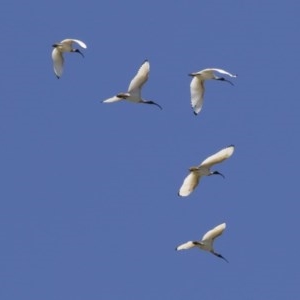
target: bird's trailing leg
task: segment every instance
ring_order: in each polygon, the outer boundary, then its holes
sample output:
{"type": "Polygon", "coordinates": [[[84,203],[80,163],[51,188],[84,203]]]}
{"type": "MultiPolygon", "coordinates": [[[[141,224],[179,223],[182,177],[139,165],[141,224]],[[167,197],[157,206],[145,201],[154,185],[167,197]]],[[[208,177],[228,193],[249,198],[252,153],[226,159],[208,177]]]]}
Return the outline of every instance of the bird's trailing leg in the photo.
{"type": "Polygon", "coordinates": [[[118,98],[127,99],[130,95],[131,94],[125,93],[120,93],[116,95],[118,98]]]}
{"type": "Polygon", "coordinates": [[[200,243],[202,242],[196,241],[191,242],[196,246],[201,246],[204,244],[200,243]]]}

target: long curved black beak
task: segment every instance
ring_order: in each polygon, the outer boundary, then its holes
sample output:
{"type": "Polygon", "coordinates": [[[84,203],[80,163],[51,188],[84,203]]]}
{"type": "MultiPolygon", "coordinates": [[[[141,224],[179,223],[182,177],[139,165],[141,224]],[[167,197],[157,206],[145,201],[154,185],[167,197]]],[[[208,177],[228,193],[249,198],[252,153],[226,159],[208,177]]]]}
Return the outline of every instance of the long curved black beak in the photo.
{"type": "Polygon", "coordinates": [[[78,49],[76,49],[72,52],[77,52],[78,53],[83,57],[84,57],[83,53],[78,49]]]}
{"type": "Polygon", "coordinates": [[[225,257],[218,253],[214,252],[212,252],[214,255],[218,257],[223,259],[224,260],[228,263],[230,262],[225,258],[225,257]]]}
{"type": "Polygon", "coordinates": [[[225,176],[221,173],[217,171],[215,171],[210,174],[212,175],[219,175],[223,177],[225,180],[225,176]]]}
{"type": "Polygon", "coordinates": [[[230,81],[222,77],[218,78],[217,79],[217,80],[224,81],[229,83],[234,86],[234,84],[230,81]]]}
{"type": "Polygon", "coordinates": [[[152,104],[158,106],[162,111],[162,107],[160,105],[153,101],[145,101],[142,103],[148,104],[152,104]]]}

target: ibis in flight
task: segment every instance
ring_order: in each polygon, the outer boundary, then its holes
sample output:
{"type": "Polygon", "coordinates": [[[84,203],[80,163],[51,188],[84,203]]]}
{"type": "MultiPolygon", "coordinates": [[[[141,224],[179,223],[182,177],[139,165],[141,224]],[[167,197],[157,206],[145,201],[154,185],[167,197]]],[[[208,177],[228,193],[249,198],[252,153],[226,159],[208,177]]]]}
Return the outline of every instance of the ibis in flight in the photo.
{"type": "Polygon", "coordinates": [[[194,166],[189,168],[189,172],[188,176],[184,179],[183,183],[178,193],[179,196],[184,197],[188,196],[192,193],[199,183],[200,178],[203,176],[220,175],[224,178],[224,175],[217,171],[211,171],[210,168],[214,165],[222,162],[228,158],[233,154],[234,150],[234,146],[230,145],[205,159],[199,166],[194,166]]]}
{"type": "Polygon", "coordinates": [[[161,109],[163,108],[158,104],[153,101],[146,100],[142,99],[141,92],[143,86],[146,82],[148,79],[150,69],[150,65],[148,60],[145,60],[139,69],[137,73],[130,83],[127,92],[118,93],[118,94],[110,98],[103,101],[101,102],[106,103],[111,103],[126,100],[133,103],[152,104],[157,106],[161,109]]]}
{"type": "Polygon", "coordinates": [[[185,243],[178,246],[175,250],[187,250],[196,247],[203,250],[208,251],[218,257],[224,259],[228,263],[227,259],[220,254],[215,252],[214,249],[213,245],[215,238],[219,237],[222,234],[226,227],[226,223],[223,223],[210,230],[206,233],[204,235],[200,241],[189,241],[185,243]]]}
{"type": "Polygon", "coordinates": [[[204,91],[205,91],[204,82],[205,80],[212,79],[221,81],[225,81],[233,85],[233,83],[223,77],[220,77],[216,76],[214,72],[218,72],[218,73],[227,75],[231,77],[235,77],[238,75],[234,75],[222,69],[212,68],[208,68],[210,69],[205,69],[198,72],[191,73],[188,75],[193,77],[193,78],[190,85],[191,99],[191,104],[195,115],[197,115],[201,110],[203,105],[204,91]]]}
{"type": "Polygon", "coordinates": [[[83,58],[84,57],[83,53],[78,49],[74,49],[73,47],[73,43],[79,44],[78,45],[83,48],[86,49],[87,47],[85,43],[77,39],[65,39],[60,42],[52,45],[54,48],[52,52],[52,58],[53,62],[54,70],[55,73],[57,78],[60,78],[63,72],[64,60],[63,53],[66,52],[75,52],[81,54],[83,58]]]}

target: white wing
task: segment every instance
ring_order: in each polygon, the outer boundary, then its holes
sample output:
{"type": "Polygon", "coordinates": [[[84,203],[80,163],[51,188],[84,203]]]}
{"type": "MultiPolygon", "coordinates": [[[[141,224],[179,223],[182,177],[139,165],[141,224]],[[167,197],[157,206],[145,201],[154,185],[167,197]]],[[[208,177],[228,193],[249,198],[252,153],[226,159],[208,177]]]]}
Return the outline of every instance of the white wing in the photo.
{"type": "Polygon", "coordinates": [[[101,102],[106,103],[110,103],[117,102],[123,100],[123,99],[116,96],[114,96],[112,97],[107,99],[101,102]]]}
{"type": "Polygon", "coordinates": [[[150,65],[148,61],[146,59],[143,64],[142,64],[134,78],[132,79],[128,88],[128,92],[131,94],[136,94],[140,95],[142,86],[143,86],[148,79],[150,69],[150,65]]]}
{"type": "Polygon", "coordinates": [[[202,238],[201,242],[209,241],[213,241],[214,239],[222,234],[226,227],[226,223],[223,223],[210,230],[206,233],[204,235],[202,238]]]}
{"type": "MultiPolygon", "coordinates": [[[[210,68],[212,69],[207,69],[205,70],[210,70],[218,72],[222,74],[229,75],[227,76],[233,77],[237,77],[237,75],[233,74],[230,73],[222,69],[214,68],[210,68]]],[[[205,71],[204,69],[203,71],[205,71]]]]}
{"type": "Polygon", "coordinates": [[[52,56],[54,71],[56,75],[58,78],[61,77],[61,76],[63,72],[64,59],[62,53],[55,48],[54,48],[52,52],[52,56]]]}
{"type": "Polygon", "coordinates": [[[184,197],[188,196],[192,193],[199,183],[200,176],[195,172],[193,171],[191,171],[185,179],[178,193],[179,196],[184,197]]]}
{"type": "Polygon", "coordinates": [[[205,167],[209,168],[215,164],[219,163],[230,157],[233,154],[234,150],[234,146],[232,145],[229,146],[223,149],[209,157],[204,160],[199,166],[199,168],[201,167],[205,167]]]}
{"type": "Polygon", "coordinates": [[[188,241],[190,242],[187,242],[183,244],[182,244],[177,247],[176,248],[177,252],[179,250],[187,250],[196,246],[194,244],[192,241],[188,241]]]}
{"type": "Polygon", "coordinates": [[[61,44],[65,43],[68,44],[72,44],[73,42],[76,43],[81,47],[85,49],[87,48],[86,44],[82,41],[77,39],[65,39],[59,43],[61,43],[61,44]]]}
{"type": "Polygon", "coordinates": [[[201,111],[203,104],[203,98],[205,89],[204,86],[204,81],[199,78],[195,76],[194,76],[192,80],[190,85],[191,99],[191,104],[194,111],[195,116],[196,115],[201,111]]]}

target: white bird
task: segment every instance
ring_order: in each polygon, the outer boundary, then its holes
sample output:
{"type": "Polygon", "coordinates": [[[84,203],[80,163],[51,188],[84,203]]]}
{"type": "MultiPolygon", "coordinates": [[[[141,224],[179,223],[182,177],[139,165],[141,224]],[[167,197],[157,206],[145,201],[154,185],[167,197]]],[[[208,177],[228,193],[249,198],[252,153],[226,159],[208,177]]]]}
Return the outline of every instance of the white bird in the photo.
{"type": "Polygon", "coordinates": [[[222,234],[226,227],[226,223],[223,223],[210,230],[206,233],[204,235],[200,241],[189,241],[185,243],[178,246],[175,250],[186,250],[190,249],[194,247],[197,247],[203,250],[208,251],[218,257],[224,259],[228,263],[227,259],[220,254],[215,252],[213,246],[213,245],[215,238],[216,238],[222,234]]]}
{"type": "Polygon", "coordinates": [[[111,98],[101,101],[104,103],[108,103],[117,102],[122,100],[126,100],[134,103],[153,104],[157,106],[161,109],[163,108],[158,104],[152,101],[149,101],[142,99],[141,95],[141,91],[143,86],[146,82],[148,79],[150,69],[150,65],[148,60],[145,60],[139,69],[137,73],[133,79],[132,79],[128,88],[128,92],[120,93],[116,95],[111,98]]]}
{"type": "Polygon", "coordinates": [[[192,193],[199,183],[201,176],[220,175],[225,179],[224,175],[217,171],[211,171],[210,168],[214,165],[223,161],[228,158],[233,154],[235,146],[231,145],[227,147],[212,155],[207,158],[198,166],[190,167],[189,169],[190,173],[188,175],[184,180],[182,185],[177,195],[184,197],[189,195],[192,193]]]}
{"type": "Polygon", "coordinates": [[[65,39],[58,43],[52,45],[54,48],[52,52],[52,57],[54,69],[55,75],[56,73],[57,78],[60,78],[63,72],[64,59],[63,54],[65,52],[76,52],[80,54],[84,57],[83,53],[78,49],[76,49],[72,48],[74,42],[83,48],[86,49],[87,47],[85,43],[79,40],[75,39],[65,39]]]}
{"type": "Polygon", "coordinates": [[[234,75],[222,69],[212,68],[208,68],[210,69],[205,69],[198,72],[191,73],[188,75],[193,77],[193,78],[190,85],[191,97],[191,104],[195,115],[196,115],[201,111],[203,104],[204,90],[205,92],[204,82],[205,80],[212,79],[229,82],[229,83],[233,85],[233,83],[223,77],[217,77],[214,73],[214,71],[223,74],[227,75],[231,77],[237,77],[237,75],[234,75]]]}

